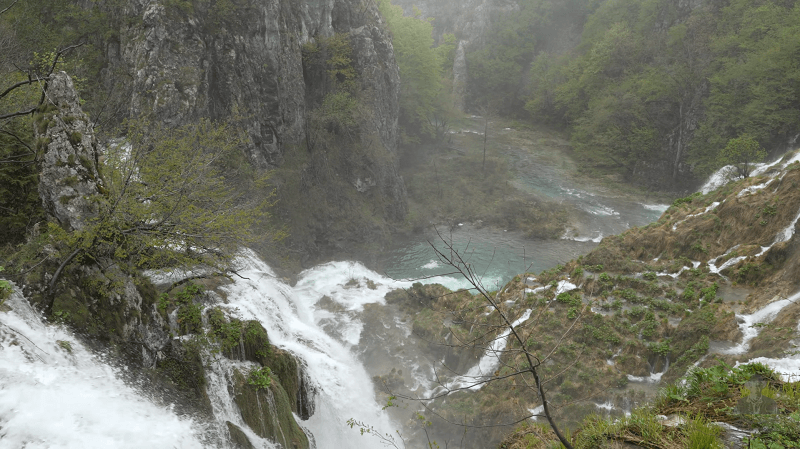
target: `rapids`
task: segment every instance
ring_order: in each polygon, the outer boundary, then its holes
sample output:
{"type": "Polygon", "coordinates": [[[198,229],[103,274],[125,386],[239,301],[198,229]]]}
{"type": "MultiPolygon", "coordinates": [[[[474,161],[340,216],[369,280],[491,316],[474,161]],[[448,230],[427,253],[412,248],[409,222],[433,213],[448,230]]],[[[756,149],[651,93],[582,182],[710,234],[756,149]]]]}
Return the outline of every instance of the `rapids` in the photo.
{"type": "Polygon", "coordinates": [[[88,449],[129,448],[135,449],[168,448],[192,449],[213,446],[203,423],[190,417],[178,415],[170,404],[161,404],[160,398],[154,398],[140,385],[131,385],[123,381],[125,368],[117,367],[101,354],[96,354],[85,348],[75,336],[60,326],[46,325],[20,294],[16,292],[5,303],[11,310],[0,311],[0,448],[50,448],[84,448],[88,449]]]}

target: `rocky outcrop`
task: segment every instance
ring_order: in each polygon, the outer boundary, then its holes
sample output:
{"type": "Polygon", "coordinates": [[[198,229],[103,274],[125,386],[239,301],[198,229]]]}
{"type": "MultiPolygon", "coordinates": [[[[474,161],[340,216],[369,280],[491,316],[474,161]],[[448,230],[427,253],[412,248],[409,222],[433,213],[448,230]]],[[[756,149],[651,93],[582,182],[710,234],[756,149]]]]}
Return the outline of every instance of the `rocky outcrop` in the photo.
{"type": "Polygon", "coordinates": [[[102,184],[98,170],[98,151],[93,129],[88,117],[81,109],[77,92],[70,77],[64,71],[53,75],[48,83],[45,101],[36,114],[34,129],[38,150],[42,152],[39,191],[45,211],[66,230],[81,230],[98,212],[97,204],[102,184]]]}
{"type": "MultiPolygon", "coordinates": [[[[352,64],[356,73],[363,116],[370,118],[359,124],[359,133],[370,151],[359,152],[354,148],[344,148],[350,153],[326,163],[325,169],[347,179],[342,184],[351,186],[357,202],[386,205],[377,221],[388,223],[403,219],[406,211],[406,191],[397,169],[397,160],[400,77],[391,40],[374,3],[357,0],[245,0],[234,2],[189,2],[128,0],[118,39],[106,45],[106,78],[118,80],[120,72],[129,76],[117,90],[131,91],[132,97],[126,106],[132,116],[148,114],[165,123],[176,126],[204,118],[236,122],[244,131],[245,150],[251,164],[263,170],[284,167],[288,160],[300,165],[309,152],[306,138],[311,112],[325,92],[323,83],[309,84],[303,61],[303,46],[320,38],[327,38],[337,34],[346,35],[352,48],[352,64]]],[[[316,258],[333,248],[350,247],[362,237],[331,232],[331,223],[323,223],[318,231],[291,244],[316,258]]],[[[278,180],[281,203],[300,201],[323,221],[341,220],[316,211],[324,201],[306,198],[278,180]]],[[[325,186],[330,190],[340,190],[341,186],[325,186]]],[[[304,222],[289,227],[307,226],[304,222]]]]}
{"type": "Polygon", "coordinates": [[[277,443],[284,449],[306,449],[310,447],[308,438],[293,418],[288,396],[281,384],[273,379],[268,386],[256,386],[249,382],[241,372],[234,371],[231,388],[234,392],[234,399],[241,413],[242,418],[249,428],[259,436],[277,443]]]}
{"type": "Polygon", "coordinates": [[[292,145],[302,142],[306,119],[306,99],[314,88],[304,83],[301,47],[316,36],[330,36],[336,33],[350,34],[355,62],[363,88],[374,93],[373,114],[384,145],[394,152],[397,144],[399,73],[395,63],[391,41],[381,25],[376,8],[353,1],[304,1],[270,0],[265,2],[245,1],[224,10],[196,3],[183,9],[166,2],[129,2],[128,16],[136,19],[122,31],[118,63],[133,75],[130,111],[133,115],[151,112],[166,123],[178,125],[201,117],[228,119],[240,114],[249,136],[249,154],[253,162],[262,167],[279,166],[292,145]]]}

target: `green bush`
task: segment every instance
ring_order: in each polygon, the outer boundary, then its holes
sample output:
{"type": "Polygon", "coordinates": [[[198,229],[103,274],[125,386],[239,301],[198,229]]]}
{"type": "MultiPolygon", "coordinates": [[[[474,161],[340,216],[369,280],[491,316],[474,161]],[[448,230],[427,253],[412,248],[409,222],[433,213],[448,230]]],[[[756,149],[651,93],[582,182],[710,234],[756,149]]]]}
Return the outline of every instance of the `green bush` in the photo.
{"type": "Polygon", "coordinates": [[[260,389],[267,390],[271,385],[272,381],[271,377],[273,373],[269,367],[262,367],[251,370],[248,376],[247,381],[248,384],[255,387],[258,391],[260,389]]]}

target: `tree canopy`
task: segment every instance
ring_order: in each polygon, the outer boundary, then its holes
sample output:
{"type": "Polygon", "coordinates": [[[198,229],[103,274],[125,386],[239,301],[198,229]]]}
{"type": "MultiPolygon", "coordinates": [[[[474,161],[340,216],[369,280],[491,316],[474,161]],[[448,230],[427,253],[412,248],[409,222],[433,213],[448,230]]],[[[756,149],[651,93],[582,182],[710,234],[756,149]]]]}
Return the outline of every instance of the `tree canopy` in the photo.
{"type": "Polygon", "coordinates": [[[724,149],[719,153],[720,164],[732,164],[736,166],[738,174],[743,178],[749,177],[753,168],[753,164],[763,161],[766,156],[766,152],[756,140],[747,134],[739,137],[729,140],[724,149]]]}
{"type": "Polygon", "coordinates": [[[452,60],[455,47],[455,38],[451,35],[445,36],[445,41],[436,48],[434,44],[432,22],[419,18],[419,12],[413,17],[405,16],[401,7],[394,5],[388,0],[378,0],[379,9],[391,33],[396,59],[400,70],[401,84],[400,106],[401,110],[401,121],[406,137],[412,139],[419,135],[430,135],[434,133],[431,123],[432,116],[445,114],[447,109],[452,107],[452,103],[447,101],[446,90],[450,86],[443,77],[446,66],[452,67],[452,60]]]}
{"type": "Polygon", "coordinates": [[[632,177],[639,166],[658,167],[675,183],[680,173],[704,176],[717,168],[724,158],[718,156],[730,140],[747,133],[768,151],[782,149],[800,132],[800,68],[796,63],[800,48],[800,5],[795,2],[736,0],[685,5],[666,0],[573,1],[556,3],[550,0],[522,0],[519,10],[495,16],[483,46],[469,53],[470,107],[480,107],[495,101],[502,105],[497,112],[519,116],[523,105],[531,119],[565,127],[584,167],[616,171],[632,177]],[[570,45],[569,32],[557,30],[572,30],[578,41],[570,45]]]}

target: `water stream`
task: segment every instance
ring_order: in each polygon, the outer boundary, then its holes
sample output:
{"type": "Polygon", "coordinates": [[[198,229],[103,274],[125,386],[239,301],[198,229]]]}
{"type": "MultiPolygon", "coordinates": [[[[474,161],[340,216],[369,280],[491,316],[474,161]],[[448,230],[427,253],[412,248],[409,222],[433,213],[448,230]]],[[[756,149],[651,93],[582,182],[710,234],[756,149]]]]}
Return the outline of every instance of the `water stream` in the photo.
{"type": "MultiPolygon", "coordinates": [[[[443,228],[399,241],[378,261],[378,269],[393,278],[404,279],[421,278],[448,272],[436,259],[430,244],[442,247],[442,240],[451,242],[457,250],[467,253],[480,272],[485,272],[484,285],[491,290],[503,285],[516,275],[525,272],[540,272],[564,263],[590,251],[606,236],[619,234],[632,227],[641,226],[656,221],[668,207],[641,196],[614,192],[590,179],[577,176],[577,166],[566,152],[536,145],[532,137],[524,132],[505,128],[493,136],[498,142],[500,152],[512,165],[514,178],[509,181],[520,190],[562,204],[573,218],[570,228],[559,240],[540,240],[527,238],[523,233],[482,227],[469,223],[460,223],[452,229],[443,228]]],[[[483,133],[483,121],[474,121],[472,129],[461,132],[483,133]]],[[[451,276],[441,282],[447,286],[461,286],[458,277],[451,276]]]]}
{"type": "Polygon", "coordinates": [[[0,448],[25,448],[29,449],[82,448],[92,449],[123,448],[143,449],[162,448],[196,449],[217,446],[218,441],[208,440],[207,430],[202,422],[191,417],[179,416],[170,404],[165,404],[142,386],[125,382],[125,369],[114,365],[112,361],[85,348],[71,332],[59,326],[46,325],[23,297],[17,291],[5,303],[11,310],[0,311],[0,448]]]}

